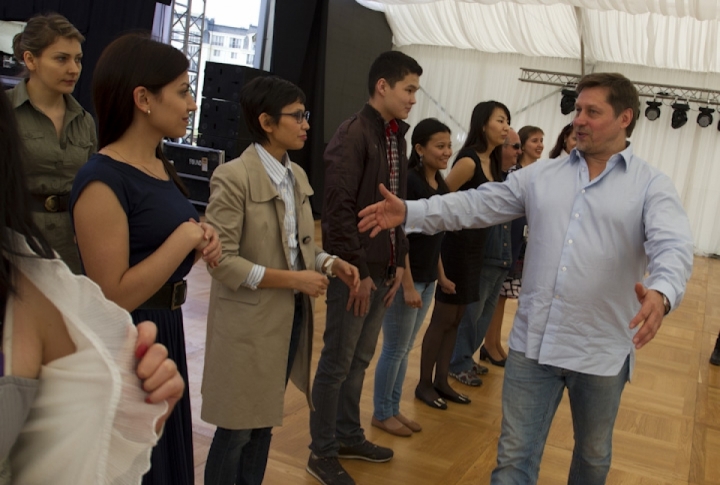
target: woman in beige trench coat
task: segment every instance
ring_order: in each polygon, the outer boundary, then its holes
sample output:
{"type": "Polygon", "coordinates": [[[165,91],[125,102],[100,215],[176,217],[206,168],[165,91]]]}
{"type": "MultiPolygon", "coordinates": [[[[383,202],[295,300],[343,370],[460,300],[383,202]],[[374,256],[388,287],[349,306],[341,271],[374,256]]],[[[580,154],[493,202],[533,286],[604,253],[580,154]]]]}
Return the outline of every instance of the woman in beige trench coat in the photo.
{"type": "Polygon", "coordinates": [[[241,103],[248,127],[255,141],[238,158],[218,167],[210,180],[211,194],[206,213],[207,220],[216,228],[222,245],[222,255],[218,266],[210,270],[212,276],[202,391],[202,419],[217,426],[205,468],[205,483],[260,485],[264,475],[271,438],[271,427],[282,424],[284,394],[287,380],[291,379],[307,396],[310,406],[310,365],[313,325],[312,321],[314,298],[324,294],[329,278],[337,276],[354,289],[360,283],[357,268],[320,250],[314,243],[315,228],[309,197],[314,193],[303,169],[290,161],[287,151],[302,148],[306,139],[309,115],[304,106],[305,96],[298,87],[277,77],[260,77],[247,83],[241,92],[241,103]]]}

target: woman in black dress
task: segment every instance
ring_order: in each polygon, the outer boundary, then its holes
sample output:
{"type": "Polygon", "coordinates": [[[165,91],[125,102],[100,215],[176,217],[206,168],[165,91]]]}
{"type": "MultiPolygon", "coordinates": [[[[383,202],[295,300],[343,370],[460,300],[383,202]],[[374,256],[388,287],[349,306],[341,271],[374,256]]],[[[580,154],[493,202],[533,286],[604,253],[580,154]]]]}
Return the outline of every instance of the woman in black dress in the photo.
{"type": "MultiPolygon", "coordinates": [[[[450,362],[454,348],[458,326],[465,310],[466,305],[479,299],[480,272],[483,262],[485,240],[487,229],[468,229],[460,231],[446,233],[441,247],[441,256],[446,278],[455,283],[455,293],[449,293],[439,286],[436,291],[434,308],[429,328],[434,328],[435,339],[424,338],[422,362],[434,363],[435,372],[433,378],[432,365],[421,365],[420,381],[416,389],[416,397],[432,407],[442,409],[447,407],[445,399],[462,404],[471,403],[468,397],[453,390],[447,380],[450,362]]],[[[502,145],[509,131],[510,113],[504,104],[493,101],[486,101],[475,106],[472,114],[469,135],[463,147],[458,153],[452,168],[445,181],[450,191],[473,189],[488,181],[501,181],[501,159],[502,145]]]]}
{"type": "MultiPolygon", "coordinates": [[[[197,213],[185,196],[185,190],[175,171],[160,149],[163,137],[177,138],[185,134],[189,113],[197,108],[189,89],[188,60],[179,50],[141,35],[131,34],[117,39],[105,49],[95,69],[93,83],[93,99],[97,115],[101,150],[84,165],[75,179],[71,196],[71,211],[83,266],[87,275],[98,283],[107,297],[131,312],[134,322],[150,320],[156,323],[158,330],[157,340],[168,348],[169,356],[175,361],[182,376],[188,381],[181,305],[185,299],[186,285],[184,279],[195,261],[201,258],[211,265],[217,264],[221,250],[215,230],[207,224],[198,222],[197,213]]],[[[163,435],[153,451],[150,470],[143,480],[144,484],[162,484],[185,485],[194,483],[191,415],[189,395],[187,391],[166,423],[163,435]]]]}

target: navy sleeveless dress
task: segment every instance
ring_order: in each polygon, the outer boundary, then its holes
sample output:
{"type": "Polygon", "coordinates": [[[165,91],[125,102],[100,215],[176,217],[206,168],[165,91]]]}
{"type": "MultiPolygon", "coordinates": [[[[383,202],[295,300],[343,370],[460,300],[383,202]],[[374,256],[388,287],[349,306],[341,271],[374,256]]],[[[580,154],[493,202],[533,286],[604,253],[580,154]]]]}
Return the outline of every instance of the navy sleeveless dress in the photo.
{"type": "MultiPolygon", "coordinates": [[[[445,294],[438,285],[435,296],[436,300],[447,304],[464,305],[472,303],[479,300],[480,279],[479,275],[483,265],[485,244],[488,229],[466,229],[446,232],[441,247],[441,256],[446,277],[456,285],[456,294],[445,294]]],[[[468,157],[475,162],[475,170],[472,178],[460,187],[458,191],[474,189],[488,181],[482,169],[480,159],[475,150],[471,148],[464,148],[457,153],[456,160],[468,157]]]]}
{"type": "MultiPolygon", "coordinates": [[[[177,227],[191,218],[199,220],[197,211],[171,180],[165,181],[154,178],[130,165],[101,154],[94,154],[79,171],[74,181],[71,194],[70,213],[86,185],[96,181],[102,182],[112,190],[126,213],[129,227],[129,263],[131,267],[141,262],[159,248],[177,227]]],[[[150,471],[143,478],[143,485],[189,485],[194,483],[194,474],[191,413],[182,310],[137,310],[131,312],[134,324],[149,320],[157,325],[158,332],[156,341],[166,346],[170,357],[175,363],[186,384],[185,393],[166,422],[163,433],[152,454],[150,471]]],[[[194,262],[194,251],[191,251],[169,279],[169,283],[181,281],[190,271],[194,262]]]]}

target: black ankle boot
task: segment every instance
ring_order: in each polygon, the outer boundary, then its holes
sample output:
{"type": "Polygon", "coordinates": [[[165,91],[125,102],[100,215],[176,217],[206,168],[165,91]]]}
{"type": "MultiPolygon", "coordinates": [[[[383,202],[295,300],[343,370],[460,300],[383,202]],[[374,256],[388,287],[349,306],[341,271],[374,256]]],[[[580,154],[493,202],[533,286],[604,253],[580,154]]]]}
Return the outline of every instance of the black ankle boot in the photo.
{"type": "Polygon", "coordinates": [[[718,335],[718,337],[716,341],[715,346],[710,358],[710,362],[711,364],[716,366],[720,366],[720,335],[718,335]]]}

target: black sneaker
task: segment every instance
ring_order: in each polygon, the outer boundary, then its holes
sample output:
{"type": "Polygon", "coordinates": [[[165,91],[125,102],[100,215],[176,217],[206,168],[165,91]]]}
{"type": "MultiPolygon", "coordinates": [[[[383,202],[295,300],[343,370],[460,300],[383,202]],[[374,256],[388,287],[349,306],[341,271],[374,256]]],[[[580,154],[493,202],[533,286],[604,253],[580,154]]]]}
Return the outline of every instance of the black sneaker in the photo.
{"type": "Polygon", "coordinates": [[[341,446],[338,452],[338,457],[344,459],[358,459],[377,463],[386,462],[392,458],[394,454],[392,449],[379,446],[374,444],[367,440],[366,440],[359,444],[354,446],[341,446]]]}
{"type": "Polygon", "coordinates": [[[355,485],[355,482],[345,470],[339,462],[337,457],[319,457],[311,453],[306,467],[306,471],[324,485],[355,485]]]}
{"type": "Polygon", "coordinates": [[[719,335],[716,341],[715,347],[712,353],[710,358],[710,362],[711,364],[716,366],[720,366],[720,335],[719,335]]]}

